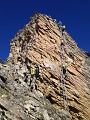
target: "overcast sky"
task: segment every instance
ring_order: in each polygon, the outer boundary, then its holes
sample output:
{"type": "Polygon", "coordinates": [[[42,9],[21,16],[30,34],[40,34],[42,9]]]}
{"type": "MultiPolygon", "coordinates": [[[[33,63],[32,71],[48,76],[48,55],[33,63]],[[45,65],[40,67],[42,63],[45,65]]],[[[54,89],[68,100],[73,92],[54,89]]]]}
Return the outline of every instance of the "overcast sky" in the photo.
{"type": "Polygon", "coordinates": [[[90,0],[0,0],[0,59],[1,57],[4,62],[7,57],[8,57],[10,50],[10,43],[11,39],[13,39],[15,34],[21,29],[29,22],[29,18],[34,15],[35,10],[36,11],[40,13],[50,15],[53,19],[57,19],[57,23],[58,21],[62,21],[63,25],[66,25],[66,30],[73,38],[77,43],[79,47],[88,52],[90,52],[90,0]]]}

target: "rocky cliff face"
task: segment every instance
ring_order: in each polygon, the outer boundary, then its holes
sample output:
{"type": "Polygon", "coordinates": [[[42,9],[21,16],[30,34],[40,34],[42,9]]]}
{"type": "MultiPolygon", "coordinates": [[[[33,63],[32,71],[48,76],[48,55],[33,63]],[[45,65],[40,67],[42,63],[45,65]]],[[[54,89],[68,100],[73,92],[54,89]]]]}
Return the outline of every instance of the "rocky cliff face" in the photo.
{"type": "Polygon", "coordinates": [[[29,23],[25,25],[25,27],[16,34],[13,40],[11,40],[10,45],[11,47],[9,56],[6,62],[7,63],[0,63],[0,84],[1,88],[0,96],[1,94],[0,101],[0,113],[5,119],[12,120],[48,120],[90,120],[90,64],[90,54],[80,49],[72,38],[66,31],[64,32],[65,36],[65,48],[62,54],[62,50],[60,49],[60,45],[62,38],[62,36],[58,26],[56,22],[49,16],[41,14],[35,13],[34,17],[30,18],[30,22],[29,23]],[[36,82],[37,86],[37,91],[35,91],[35,93],[30,92],[30,88],[29,85],[23,80],[25,79],[23,73],[28,71],[27,69],[27,65],[36,65],[34,64],[38,64],[40,71],[40,75],[36,82]],[[64,80],[65,86],[65,95],[67,99],[63,99],[62,88],[62,82],[60,74],[60,71],[63,61],[68,61],[67,76],[64,80]],[[65,106],[70,109],[65,109],[65,106]],[[62,58],[62,55],[63,55],[64,58],[62,58]]]}

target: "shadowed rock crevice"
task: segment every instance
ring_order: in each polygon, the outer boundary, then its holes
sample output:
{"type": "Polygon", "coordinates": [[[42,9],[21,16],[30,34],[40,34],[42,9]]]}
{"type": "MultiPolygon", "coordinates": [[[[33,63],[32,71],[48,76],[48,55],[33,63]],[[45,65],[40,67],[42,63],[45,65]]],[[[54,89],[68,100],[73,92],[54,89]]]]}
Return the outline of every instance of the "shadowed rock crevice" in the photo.
{"type": "Polygon", "coordinates": [[[90,57],[90,53],[86,52],[84,53],[89,57],[90,57]]]}
{"type": "Polygon", "coordinates": [[[5,83],[7,79],[5,78],[3,78],[5,77],[0,75],[0,79],[5,83]]]}
{"type": "Polygon", "coordinates": [[[75,113],[79,113],[79,110],[71,106],[69,106],[69,110],[74,112],[75,113]]]}
{"type": "Polygon", "coordinates": [[[52,104],[56,103],[55,102],[52,98],[52,96],[50,94],[47,96],[46,97],[50,102],[52,104]]]}

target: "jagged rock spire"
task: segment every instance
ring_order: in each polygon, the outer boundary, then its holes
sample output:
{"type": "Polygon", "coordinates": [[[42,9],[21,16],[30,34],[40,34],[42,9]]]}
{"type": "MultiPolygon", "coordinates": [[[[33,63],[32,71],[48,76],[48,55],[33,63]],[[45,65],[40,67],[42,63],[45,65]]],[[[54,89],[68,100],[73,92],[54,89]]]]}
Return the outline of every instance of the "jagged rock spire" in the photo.
{"type": "MultiPolygon", "coordinates": [[[[38,90],[43,93],[46,97],[56,109],[60,109],[60,111],[64,107],[62,103],[61,84],[60,69],[62,65],[60,45],[62,39],[62,35],[60,31],[59,32],[58,24],[49,16],[37,13],[35,13],[34,17],[31,17],[29,23],[25,25],[25,27],[16,34],[13,40],[11,40],[10,45],[11,46],[10,53],[8,58],[7,63],[12,63],[14,66],[14,70],[17,70],[19,74],[27,71],[27,65],[31,65],[38,64],[40,68],[40,76],[38,80],[37,81],[38,90]]],[[[89,120],[90,118],[90,89],[89,87],[90,83],[89,78],[90,80],[89,70],[90,62],[90,58],[84,51],[79,48],[78,47],[75,41],[74,42],[72,38],[65,30],[65,49],[64,56],[68,64],[67,72],[68,76],[65,80],[65,82],[67,90],[68,104],[71,117],[78,120],[82,119],[89,120]]]]}

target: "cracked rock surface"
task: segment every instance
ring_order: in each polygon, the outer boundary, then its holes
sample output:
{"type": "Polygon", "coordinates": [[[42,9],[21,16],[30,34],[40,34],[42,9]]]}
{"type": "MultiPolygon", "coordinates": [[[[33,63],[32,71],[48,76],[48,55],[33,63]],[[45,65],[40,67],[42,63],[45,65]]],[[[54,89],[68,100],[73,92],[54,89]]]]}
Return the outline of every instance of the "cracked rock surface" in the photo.
{"type": "Polygon", "coordinates": [[[65,43],[64,56],[66,61],[68,61],[67,76],[64,81],[65,81],[66,95],[68,99],[68,103],[69,111],[64,110],[64,106],[62,94],[62,87],[61,82],[60,71],[62,64],[62,52],[60,48],[60,44],[62,39],[62,36],[58,26],[56,22],[49,16],[37,13],[35,13],[33,17],[30,18],[30,22],[29,23],[25,25],[23,29],[18,31],[18,32],[10,42],[10,46],[11,46],[9,55],[6,61],[7,62],[0,62],[0,116],[2,119],[9,120],[90,120],[90,54],[85,51],[84,51],[78,47],[76,43],[70,35],[65,31],[65,43]],[[30,91],[30,86],[25,81],[24,72],[28,72],[27,65],[31,65],[38,64],[40,71],[40,75],[38,79],[36,81],[37,89],[34,93],[30,91]]]}

